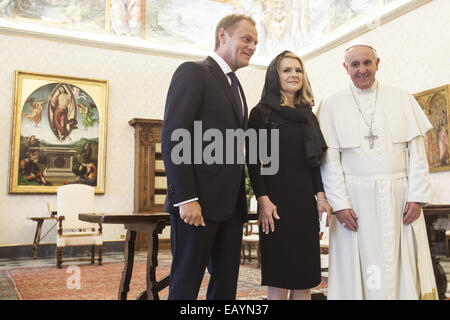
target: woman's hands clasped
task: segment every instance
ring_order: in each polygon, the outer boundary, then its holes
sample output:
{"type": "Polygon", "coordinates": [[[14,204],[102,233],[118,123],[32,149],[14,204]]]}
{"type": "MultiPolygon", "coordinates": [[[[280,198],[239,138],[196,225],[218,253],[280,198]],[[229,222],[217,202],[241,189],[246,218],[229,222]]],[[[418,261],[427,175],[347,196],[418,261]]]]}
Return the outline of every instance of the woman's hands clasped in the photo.
{"type": "Polygon", "coordinates": [[[271,201],[268,196],[264,195],[265,196],[261,196],[257,199],[258,205],[258,219],[264,233],[267,234],[271,231],[274,232],[275,230],[274,218],[278,220],[280,218],[277,212],[277,208],[271,201]]]}

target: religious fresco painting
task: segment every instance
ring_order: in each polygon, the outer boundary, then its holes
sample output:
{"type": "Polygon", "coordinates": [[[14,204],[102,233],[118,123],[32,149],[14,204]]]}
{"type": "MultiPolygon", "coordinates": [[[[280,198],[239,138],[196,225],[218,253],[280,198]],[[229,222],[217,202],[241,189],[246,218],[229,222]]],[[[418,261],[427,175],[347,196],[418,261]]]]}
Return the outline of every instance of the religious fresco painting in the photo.
{"type": "Polygon", "coordinates": [[[85,184],[95,187],[96,193],[104,193],[107,111],[108,82],[103,80],[95,80],[38,74],[16,71],[15,92],[15,102],[13,114],[14,121],[12,138],[10,172],[10,193],[55,193],[58,186],[68,184],[85,184]]]}
{"type": "Polygon", "coordinates": [[[428,163],[430,168],[430,172],[446,171],[450,171],[449,127],[450,97],[450,85],[444,86],[417,93],[414,96],[424,111],[433,126],[433,128],[427,132],[426,146],[428,163]]]}
{"type": "Polygon", "coordinates": [[[5,18],[49,25],[60,28],[68,28],[105,34],[106,42],[110,34],[130,38],[141,39],[169,51],[191,53],[206,52],[214,48],[214,33],[217,22],[224,16],[231,13],[245,13],[255,20],[259,38],[259,43],[253,60],[268,64],[275,55],[284,50],[289,50],[301,54],[328,43],[354,30],[364,23],[373,23],[376,28],[377,18],[407,4],[414,3],[420,4],[420,0],[4,0],[0,2],[0,19],[5,18]]]}
{"type": "Polygon", "coordinates": [[[109,14],[108,10],[109,6],[108,0],[4,0],[0,2],[0,14],[19,20],[48,25],[94,32],[106,32],[109,14]]]}
{"type": "MultiPolygon", "coordinates": [[[[144,31],[144,26],[145,16],[144,16],[146,1],[144,0],[111,0],[110,11],[110,15],[111,33],[114,34],[124,36],[140,38],[145,38],[144,31]]],[[[151,0],[146,2],[150,5],[155,1],[151,0]]]]}
{"type": "Polygon", "coordinates": [[[359,1],[345,0],[243,0],[239,1],[221,0],[157,0],[148,2],[146,9],[146,38],[155,41],[160,41],[198,47],[211,50],[214,46],[214,33],[217,22],[224,16],[234,12],[247,14],[255,19],[259,43],[254,57],[272,57],[286,49],[299,53],[305,48],[321,42],[341,29],[357,22],[369,14],[399,0],[363,0],[359,1]]]}

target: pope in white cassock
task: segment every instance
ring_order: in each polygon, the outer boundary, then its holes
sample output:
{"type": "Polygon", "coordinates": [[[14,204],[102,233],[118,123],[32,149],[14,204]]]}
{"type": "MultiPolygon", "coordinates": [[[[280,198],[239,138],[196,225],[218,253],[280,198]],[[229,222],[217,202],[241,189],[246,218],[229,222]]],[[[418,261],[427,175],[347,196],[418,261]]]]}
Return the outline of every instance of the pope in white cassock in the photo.
{"type": "Polygon", "coordinates": [[[329,147],[321,167],[322,178],[327,198],[334,211],[330,224],[328,299],[437,299],[437,293],[423,214],[421,207],[430,201],[430,189],[429,172],[424,142],[425,134],[432,126],[412,95],[403,90],[391,87],[377,81],[375,77],[380,61],[373,46],[366,42],[358,42],[347,47],[344,66],[352,81],[341,90],[325,99],[317,114],[323,134],[329,147]]]}

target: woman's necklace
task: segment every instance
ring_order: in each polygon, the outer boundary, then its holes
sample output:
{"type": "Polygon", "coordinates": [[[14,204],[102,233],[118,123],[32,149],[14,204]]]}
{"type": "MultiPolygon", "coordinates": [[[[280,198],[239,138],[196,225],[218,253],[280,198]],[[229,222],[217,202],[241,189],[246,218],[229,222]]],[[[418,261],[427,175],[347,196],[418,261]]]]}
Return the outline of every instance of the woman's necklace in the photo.
{"type": "Polygon", "coordinates": [[[371,119],[370,120],[370,125],[368,122],[365,118],[363,112],[362,112],[353,90],[352,86],[350,84],[350,88],[356,105],[363,119],[369,130],[369,135],[363,137],[368,140],[370,149],[373,149],[374,143],[375,140],[378,139],[378,136],[374,134],[373,129],[373,122],[375,114],[377,104],[378,92],[378,84],[377,82],[376,94],[375,103],[371,119]]]}

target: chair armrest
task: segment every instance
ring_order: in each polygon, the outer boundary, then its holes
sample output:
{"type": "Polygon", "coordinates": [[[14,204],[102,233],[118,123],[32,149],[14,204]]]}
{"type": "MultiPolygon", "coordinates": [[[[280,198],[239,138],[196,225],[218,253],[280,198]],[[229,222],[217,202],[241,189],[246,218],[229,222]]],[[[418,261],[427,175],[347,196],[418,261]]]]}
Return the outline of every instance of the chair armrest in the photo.
{"type": "Polygon", "coordinates": [[[253,223],[250,222],[248,225],[249,229],[248,227],[248,235],[254,234],[253,233],[253,223]]]}
{"type": "Polygon", "coordinates": [[[99,223],[99,227],[98,231],[101,236],[102,234],[102,223],[99,223]]]}
{"type": "Polygon", "coordinates": [[[250,234],[250,231],[249,233],[251,226],[250,227],[249,223],[244,223],[243,228],[243,235],[246,236],[250,234]]]}
{"type": "Polygon", "coordinates": [[[62,229],[63,231],[62,225],[62,221],[66,218],[63,216],[59,216],[58,219],[58,233],[61,237],[62,235],[62,229]]]}

